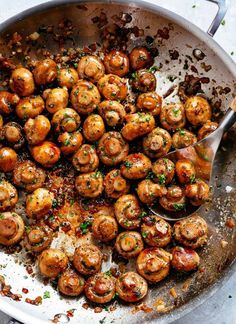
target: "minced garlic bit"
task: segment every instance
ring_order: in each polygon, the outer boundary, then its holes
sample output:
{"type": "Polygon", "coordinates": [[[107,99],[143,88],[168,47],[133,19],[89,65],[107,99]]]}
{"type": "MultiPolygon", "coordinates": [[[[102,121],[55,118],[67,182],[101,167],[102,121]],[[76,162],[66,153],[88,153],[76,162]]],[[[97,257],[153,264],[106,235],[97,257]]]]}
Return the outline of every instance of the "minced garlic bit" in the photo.
{"type": "Polygon", "coordinates": [[[30,33],[29,37],[31,40],[36,41],[40,36],[41,35],[37,32],[35,32],[31,34],[30,33]]]}

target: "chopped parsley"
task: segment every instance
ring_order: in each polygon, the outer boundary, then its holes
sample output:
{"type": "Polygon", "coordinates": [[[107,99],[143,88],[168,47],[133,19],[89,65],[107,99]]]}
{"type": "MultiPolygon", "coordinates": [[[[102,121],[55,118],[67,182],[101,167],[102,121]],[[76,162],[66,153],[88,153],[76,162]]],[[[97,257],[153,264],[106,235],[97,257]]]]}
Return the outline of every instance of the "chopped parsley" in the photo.
{"type": "Polygon", "coordinates": [[[149,171],[146,177],[146,179],[148,179],[152,180],[156,178],[156,175],[151,171],[149,171]]]}
{"type": "Polygon", "coordinates": [[[131,168],[132,167],[132,163],[128,161],[124,161],[124,163],[123,163],[126,168],[131,168]]]}
{"type": "Polygon", "coordinates": [[[123,222],[124,226],[129,227],[133,225],[132,222],[133,221],[126,220],[123,222]]]}
{"type": "Polygon", "coordinates": [[[103,274],[105,274],[110,277],[112,276],[112,274],[110,270],[107,271],[103,274]]]}
{"type": "Polygon", "coordinates": [[[195,175],[191,175],[190,178],[190,182],[193,183],[194,183],[196,179],[195,175]]]}
{"type": "Polygon", "coordinates": [[[91,226],[92,222],[90,221],[86,221],[80,224],[80,229],[82,230],[82,234],[86,234],[88,231],[88,227],[91,226]]]}
{"type": "Polygon", "coordinates": [[[159,184],[161,184],[161,185],[165,183],[166,181],[166,176],[163,174],[159,175],[157,177],[159,184]]]}
{"type": "Polygon", "coordinates": [[[99,324],[104,324],[105,322],[106,317],[105,317],[101,320],[99,320],[99,324]]]}
{"type": "Polygon", "coordinates": [[[154,73],[160,69],[156,66],[153,66],[149,68],[148,71],[152,73],[154,73]]]}
{"type": "Polygon", "coordinates": [[[75,69],[76,68],[78,67],[78,63],[75,63],[73,64],[75,69]]]}
{"type": "Polygon", "coordinates": [[[185,204],[180,203],[177,203],[173,204],[174,209],[177,211],[183,210],[185,208],[185,204]]]}
{"type": "Polygon", "coordinates": [[[92,176],[92,177],[96,179],[100,177],[101,175],[102,177],[102,175],[101,171],[97,170],[97,172],[96,170],[92,176]]]}
{"type": "Polygon", "coordinates": [[[52,203],[52,207],[55,208],[58,206],[58,203],[56,199],[54,199],[52,203]]]}
{"type": "MultiPolygon", "coordinates": [[[[25,229],[26,233],[29,233],[30,229],[30,226],[26,225],[25,224],[25,229]]],[[[0,215],[1,217],[1,213],[0,215]]]]}
{"type": "Polygon", "coordinates": [[[148,232],[142,232],[141,234],[143,238],[146,238],[148,236],[148,232]]]}
{"type": "Polygon", "coordinates": [[[45,291],[43,295],[43,299],[51,298],[50,297],[50,292],[49,291],[45,291]]]}
{"type": "Polygon", "coordinates": [[[177,117],[180,111],[179,108],[173,108],[172,111],[174,113],[175,117],[177,117]]]}
{"type": "Polygon", "coordinates": [[[224,20],[222,20],[221,24],[223,27],[226,23],[226,21],[224,20]]]}
{"type": "Polygon", "coordinates": [[[167,77],[170,82],[174,82],[174,80],[178,77],[171,75],[167,77]]]}
{"type": "Polygon", "coordinates": [[[133,79],[136,79],[137,77],[137,72],[133,72],[131,75],[132,80],[133,79]]]}
{"type": "Polygon", "coordinates": [[[70,139],[68,138],[63,142],[64,146],[68,146],[70,143],[70,139]]]}
{"type": "Polygon", "coordinates": [[[184,136],[185,134],[185,130],[180,128],[181,129],[177,129],[177,130],[181,136],[184,136]]]}
{"type": "Polygon", "coordinates": [[[76,202],[75,201],[74,199],[70,199],[69,203],[70,201],[70,206],[74,206],[72,205],[76,202]]]}
{"type": "Polygon", "coordinates": [[[116,291],[112,298],[112,300],[117,299],[115,298],[119,297],[119,295],[116,291]]]}
{"type": "Polygon", "coordinates": [[[138,218],[142,218],[146,216],[147,216],[147,212],[143,211],[139,214],[138,218]]]}

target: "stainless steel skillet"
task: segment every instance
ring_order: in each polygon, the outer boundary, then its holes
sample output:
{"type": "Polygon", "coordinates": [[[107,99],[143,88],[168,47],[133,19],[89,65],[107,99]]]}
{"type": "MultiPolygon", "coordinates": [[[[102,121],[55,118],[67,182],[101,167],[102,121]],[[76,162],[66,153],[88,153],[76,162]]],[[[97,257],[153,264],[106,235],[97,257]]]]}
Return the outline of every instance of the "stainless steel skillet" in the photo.
{"type": "MultiPolygon", "coordinates": [[[[13,292],[20,292],[23,287],[28,287],[30,291],[30,299],[42,294],[46,291],[50,291],[52,298],[44,300],[42,305],[37,307],[29,305],[23,301],[18,303],[2,297],[0,305],[1,309],[16,318],[26,323],[44,323],[53,318],[55,314],[61,313],[65,314],[70,309],[75,308],[74,317],[70,318],[70,323],[88,323],[93,322],[97,323],[105,317],[104,324],[113,321],[117,323],[136,323],[148,321],[166,323],[178,318],[195,307],[202,302],[219,287],[235,268],[236,242],[234,229],[229,229],[224,225],[227,217],[236,217],[235,203],[235,169],[236,143],[233,138],[229,138],[217,155],[217,162],[215,170],[215,197],[204,212],[204,216],[207,220],[210,227],[210,239],[207,247],[200,252],[202,259],[202,267],[205,271],[192,274],[187,282],[188,277],[177,277],[173,274],[164,282],[151,289],[148,297],[145,301],[148,306],[152,306],[159,299],[163,299],[170,312],[164,313],[156,311],[149,313],[139,312],[135,314],[131,313],[132,306],[123,305],[110,313],[104,311],[96,315],[93,310],[85,310],[81,306],[85,301],[81,298],[77,300],[61,299],[51,288],[46,286],[37,278],[26,277],[27,273],[23,265],[15,262],[22,259],[23,255],[7,255],[1,251],[1,274],[6,276],[6,282],[11,284],[13,292]],[[175,286],[178,296],[177,302],[170,296],[169,289],[175,286]],[[221,244],[222,239],[228,242],[227,248],[222,249],[221,244]]],[[[222,49],[207,35],[182,18],[157,6],[138,1],[128,4],[124,1],[90,2],[85,3],[75,2],[54,1],[37,7],[9,20],[1,26],[1,39],[0,52],[9,54],[8,49],[4,44],[9,41],[7,34],[11,34],[17,31],[25,35],[29,35],[37,30],[40,25],[57,25],[62,18],[69,18],[77,28],[74,37],[77,46],[87,45],[100,40],[100,28],[91,22],[91,18],[99,16],[101,11],[107,14],[109,22],[113,22],[112,17],[120,12],[128,13],[132,16],[132,20],[128,26],[137,26],[144,31],[145,36],[130,39],[129,43],[130,47],[144,42],[147,35],[152,36],[156,35],[158,30],[170,26],[169,39],[165,40],[157,37],[156,41],[158,45],[160,54],[157,58],[157,65],[163,62],[163,68],[156,73],[159,81],[158,90],[162,95],[174,84],[184,80],[186,73],[200,76],[209,77],[211,83],[203,84],[202,87],[207,96],[215,101],[222,100],[222,109],[228,106],[235,91],[236,66],[222,49]],[[202,61],[197,61],[192,54],[194,48],[201,49],[206,56],[202,61]],[[177,50],[182,61],[169,59],[169,50],[177,50]],[[170,82],[164,83],[171,74],[178,77],[174,83],[170,82]],[[211,70],[207,73],[202,66],[203,61],[207,65],[211,65],[211,70]],[[227,94],[218,92],[228,87],[232,90],[227,94]],[[218,98],[212,95],[213,87],[217,88],[218,98]],[[191,64],[197,68],[199,75],[191,70],[191,64]],[[189,66],[186,70],[185,59],[189,66]],[[193,62],[186,55],[192,58],[193,62]],[[164,62],[168,59],[169,63],[164,62]]],[[[224,1],[212,1],[222,5],[219,15],[209,30],[209,34],[213,35],[223,17],[224,1]]],[[[40,39],[45,39],[46,47],[55,52],[58,51],[58,45],[41,32],[40,39]]],[[[166,98],[167,102],[176,99],[174,91],[171,96],[166,98]]]]}

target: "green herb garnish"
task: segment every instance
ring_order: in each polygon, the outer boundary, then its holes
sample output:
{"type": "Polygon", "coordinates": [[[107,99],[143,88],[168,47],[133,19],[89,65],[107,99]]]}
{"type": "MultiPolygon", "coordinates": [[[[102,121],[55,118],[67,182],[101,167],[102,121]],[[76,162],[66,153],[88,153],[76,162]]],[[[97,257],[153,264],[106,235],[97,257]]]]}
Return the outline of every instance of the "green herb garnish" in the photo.
{"type": "Polygon", "coordinates": [[[54,199],[52,203],[52,207],[55,208],[58,206],[58,203],[56,199],[54,199]]]}
{"type": "Polygon", "coordinates": [[[70,139],[68,138],[63,142],[64,146],[68,146],[70,143],[70,139]]]}
{"type": "Polygon", "coordinates": [[[160,185],[165,184],[166,180],[166,176],[163,174],[157,176],[157,177],[159,184],[162,184],[160,185]]]}
{"type": "Polygon", "coordinates": [[[45,291],[43,295],[43,299],[51,298],[50,297],[50,292],[49,291],[45,291]]]}
{"type": "Polygon", "coordinates": [[[146,238],[148,236],[148,232],[142,232],[141,234],[143,238],[146,238]]]}
{"type": "Polygon", "coordinates": [[[190,178],[190,182],[191,184],[194,183],[196,179],[195,175],[191,175],[190,178]]]}
{"type": "Polygon", "coordinates": [[[110,277],[112,276],[112,274],[110,270],[107,271],[103,273],[110,277]]]}
{"type": "Polygon", "coordinates": [[[142,218],[146,216],[147,216],[147,212],[143,211],[139,214],[138,218],[142,218]]]}
{"type": "Polygon", "coordinates": [[[181,136],[184,136],[185,134],[185,130],[180,128],[181,129],[177,129],[177,130],[181,136]]]}
{"type": "Polygon", "coordinates": [[[152,180],[156,178],[156,175],[151,171],[149,171],[146,177],[146,179],[148,179],[152,180]]]}
{"type": "Polygon", "coordinates": [[[123,163],[126,168],[131,168],[132,167],[132,163],[128,161],[124,161],[124,163],[123,163]]]}
{"type": "Polygon", "coordinates": [[[154,73],[160,69],[156,66],[153,66],[149,68],[148,71],[152,73],[154,73]]]}
{"type": "Polygon", "coordinates": [[[183,210],[185,208],[185,204],[180,203],[177,203],[173,204],[174,209],[177,211],[183,210]]]}
{"type": "Polygon", "coordinates": [[[74,206],[72,205],[76,202],[75,201],[74,199],[70,199],[69,203],[70,201],[70,206],[74,206]]]}
{"type": "Polygon", "coordinates": [[[80,224],[80,229],[82,230],[82,234],[86,234],[88,231],[88,227],[91,226],[92,222],[90,221],[86,221],[80,224]]]}
{"type": "Polygon", "coordinates": [[[106,317],[105,317],[101,320],[99,320],[99,322],[100,324],[104,324],[105,322],[106,317]]]}
{"type": "Polygon", "coordinates": [[[25,224],[25,229],[26,233],[29,233],[30,229],[30,226],[26,225],[25,224]]]}

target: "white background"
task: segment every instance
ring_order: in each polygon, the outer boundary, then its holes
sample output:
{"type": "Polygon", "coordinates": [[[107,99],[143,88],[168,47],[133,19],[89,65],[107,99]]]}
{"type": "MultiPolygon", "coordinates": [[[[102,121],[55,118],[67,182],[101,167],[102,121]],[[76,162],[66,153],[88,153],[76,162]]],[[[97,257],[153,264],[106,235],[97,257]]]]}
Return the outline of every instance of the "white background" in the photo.
{"type": "MultiPolygon", "coordinates": [[[[200,324],[236,324],[236,292],[236,273],[224,287],[223,287],[211,298],[203,305],[200,306],[191,313],[187,315],[180,320],[176,321],[175,324],[200,324]]],[[[217,6],[202,0],[148,0],[152,2],[175,12],[189,20],[205,31],[207,30],[217,11],[217,6]]],[[[228,11],[225,18],[224,25],[221,25],[214,38],[225,50],[232,59],[236,62],[236,0],[231,0],[228,11]]],[[[31,7],[49,1],[45,0],[0,0],[0,23],[12,16],[22,11],[31,7]]],[[[9,317],[0,312],[0,324],[4,324],[8,323],[9,317]]]]}

